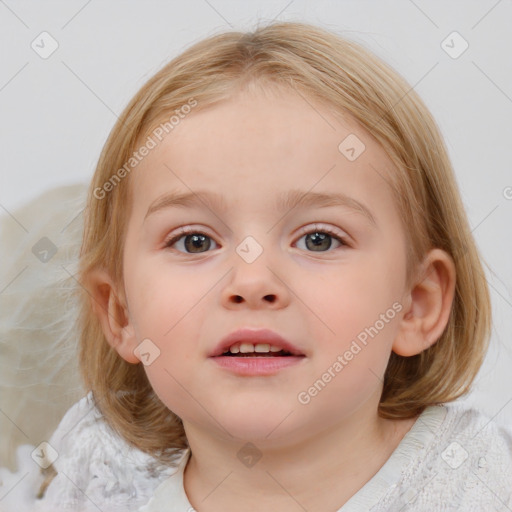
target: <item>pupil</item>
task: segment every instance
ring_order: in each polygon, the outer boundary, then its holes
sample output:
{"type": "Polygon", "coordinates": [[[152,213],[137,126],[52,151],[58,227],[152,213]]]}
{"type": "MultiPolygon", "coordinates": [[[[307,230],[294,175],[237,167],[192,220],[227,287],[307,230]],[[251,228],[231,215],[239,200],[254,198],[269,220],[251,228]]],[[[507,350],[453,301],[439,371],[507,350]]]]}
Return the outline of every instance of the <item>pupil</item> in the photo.
{"type": "Polygon", "coordinates": [[[331,237],[329,234],[316,232],[307,235],[306,240],[306,245],[309,249],[314,248],[313,251],[317,248],[329,249],[331,245],[331,237]],[[311,247],[307,241],[311,240],[313,244],[311,247]]]}
{"type": "MultiPolygon", "coordinates": [[[[195,249],[201,249],[201,243],[209,238],[204,235],[196,234],[194,235],[187,235],[185,239],[185,245],[186,249],[190,252],[203,252],[195,249]],[[191,241],[191,244],[187,243],[191,241]]],[[[209,249],[210,245],[209,240],[205,250],[209,249]]]]}

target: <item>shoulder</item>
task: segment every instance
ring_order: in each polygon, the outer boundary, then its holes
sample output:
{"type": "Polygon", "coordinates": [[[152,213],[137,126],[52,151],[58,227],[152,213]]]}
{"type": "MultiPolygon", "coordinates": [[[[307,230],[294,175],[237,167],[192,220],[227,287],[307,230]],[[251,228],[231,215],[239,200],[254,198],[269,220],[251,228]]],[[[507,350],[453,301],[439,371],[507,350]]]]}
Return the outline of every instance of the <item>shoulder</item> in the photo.
{"type": "Polygon", "coordinates": [[[421,459],[411,464],[408,477],[401,487],[400,503],[409,503],[410,510],[428,510],[442,503],[451,506],[455,510],[493,510],[504,505],[512,505],[512,425],[503,423],[460,401],[427,408],[426,414],[421,416],[427,417],[435,410],[444,409],[446,413],[443,420],[432,433],[432,442],[426,448],[421,459]],[[411,492],[412,488],[420,491],[411,492]]]}
{"type": "MultiPolygon", "coordinates": [[[[447,409],[446,426],[444,434],[445,440],[453,442],[455,449],[459,444],[465,451],[482,452],[486,451],[492,459],[494,466],[512,465],[512,423],[501,422],[496,416],[493,417],[461,402],[454,402],[443,405],[447,409]]],[[[465,454],[460,450],[463,456],[465,454]]]]}
{"type": "Polygon", "coordinates": [[[374,512],[388,512],[392,510],[407,510],[411,512],[430,512],[434,510],[447,510],[479,511],[512,509],[512,430],[510,424],[504,424],[461,401],[430,406],[422,412],[389,459],[369,483],[342,510],[352,511],[367,510],[374,512]]]}
{"type": "MultiPolygon", "coordinates": [[[[43,445],[39,454],[45,465],[52,464],[57,474],[47,488],[43,498],[33,501],[32,511],[74,510],[84,511],[97,510],[97,506],[110,512],[135,510],[149,500],[158,484],[175,471],[175,467],[162,465],[153,457],[131,446],[109,427],[95,403],[93,395],[89,393],[67,411],[56,430],[47,443],[43,445]]],[[[38,492],[33,489],[26,492],[34,496],[38,492]]]]}

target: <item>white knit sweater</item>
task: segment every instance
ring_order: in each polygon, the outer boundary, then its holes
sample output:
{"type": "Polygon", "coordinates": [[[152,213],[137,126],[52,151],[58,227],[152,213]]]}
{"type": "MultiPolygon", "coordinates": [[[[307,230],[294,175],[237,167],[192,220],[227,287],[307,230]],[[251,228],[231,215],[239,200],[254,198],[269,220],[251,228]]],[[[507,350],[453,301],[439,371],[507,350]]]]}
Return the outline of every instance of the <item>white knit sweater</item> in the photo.
{"type": "MultiPolygon", "coordinates": [[[[498,424],[472,408],[467,408],[459,403],[427,407],[380,470],[337,512],[417,512],[458,511],[469,512],[512,511],[512,427],[498,424]]],[[[48,488],[43,499],[35,499],[43,478],[34,460],[50,459],[56,455],[47,445],[35,449],[27,444],[18,450],[18,471],[14,474],[0,468],[0,510],[7,512],[59,512],[64,511],[101,512],[190,512],[194,510],[188,500],[183,485],[183,472],[191,450],[180,451],[174,467],[162,467],[150,456],[129,446],[105,424],[90,393],[68,411],[48,443],[59,454],[53,464],[58,473],[48,488]]]]}

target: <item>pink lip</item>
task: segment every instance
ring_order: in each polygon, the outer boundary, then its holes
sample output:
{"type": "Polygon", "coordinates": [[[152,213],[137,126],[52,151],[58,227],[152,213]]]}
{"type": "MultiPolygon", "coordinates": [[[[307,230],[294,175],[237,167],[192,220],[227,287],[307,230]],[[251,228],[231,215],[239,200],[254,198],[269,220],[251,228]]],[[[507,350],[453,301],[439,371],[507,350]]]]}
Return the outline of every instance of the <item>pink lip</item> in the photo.
{"type": "Polygon", "coordinates": [[[305,356],[256,356],[247,358],[241,357],[221,356],[217,356],[211,359],[216,364],[225,369],[240,376],[262,376],[275,374],[283,369],[296,365],[305,359],[305,356]]]}
{"type": "MultiPolygon", "coordinates": [[[[235,331],[223,338],[212,351],[209,357],[217,357],[228,351],[230,346],[237,342],[257,344],[258,343],[267,343],[273,345],[289,352],[294,356],[304,356],[301,350],[296,347],[290,342],[271,330],[265,329],[257,329],[243,328],[235,331]]],[[[278,357],[271,356],[267,358],[261,356],[257,359],[268,361],[272,357],[272,359],[296,359],[290,356],[286,357],[278,357]]],[[[235,359],[239,360],[243,358],[225,356],[231,359],[235,359]]],[[[252,363],[257,362],[251,359],[252,363]]]]}

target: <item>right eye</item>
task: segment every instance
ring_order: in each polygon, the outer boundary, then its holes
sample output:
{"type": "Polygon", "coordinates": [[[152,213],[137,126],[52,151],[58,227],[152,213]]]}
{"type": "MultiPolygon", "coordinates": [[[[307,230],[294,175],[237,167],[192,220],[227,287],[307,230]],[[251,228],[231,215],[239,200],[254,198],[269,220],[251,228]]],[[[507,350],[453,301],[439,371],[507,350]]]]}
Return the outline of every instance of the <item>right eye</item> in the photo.
{"type": "Polygon", "coordinates": [[[175,245],[178,247],[182,247],[185,249],[177,251],[182,252],[186,254],[197,254],[205,252],[211,247],[211,241],[216,244],[210,236],[200,231],[188,228],[181,228],[180,233],[174,235],[165,241],[165,248],[171,248],[175,245]]]}

